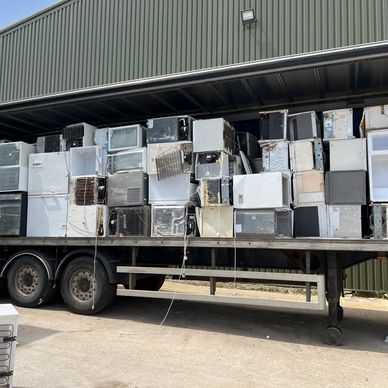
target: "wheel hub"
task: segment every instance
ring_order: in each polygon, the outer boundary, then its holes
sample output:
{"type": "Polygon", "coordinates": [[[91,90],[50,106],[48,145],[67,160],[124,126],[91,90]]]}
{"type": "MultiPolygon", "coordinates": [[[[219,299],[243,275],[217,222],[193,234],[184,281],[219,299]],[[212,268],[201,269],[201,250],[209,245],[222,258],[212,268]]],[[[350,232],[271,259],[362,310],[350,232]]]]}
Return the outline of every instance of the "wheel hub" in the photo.
{"type": "Polygon", "coordinates": [[[15,275],[17,288],[19,292],[25,295],[30,295],[37,291],[39,283],[39,277],[38,273],[35,268],[29,265],[24,265],[17,270],[15,275]]]}
{"type": "Polygon", "coordinates": [[[94,277],[92,272],[88,270],[80,270],[73,274],[70,280],[70,289],[72,296],[80,301],[85,302],[90,301],[93,297],[93,292],[95,292],[95,285],[93,289],[94,280],[93,282],[94,277]]]}

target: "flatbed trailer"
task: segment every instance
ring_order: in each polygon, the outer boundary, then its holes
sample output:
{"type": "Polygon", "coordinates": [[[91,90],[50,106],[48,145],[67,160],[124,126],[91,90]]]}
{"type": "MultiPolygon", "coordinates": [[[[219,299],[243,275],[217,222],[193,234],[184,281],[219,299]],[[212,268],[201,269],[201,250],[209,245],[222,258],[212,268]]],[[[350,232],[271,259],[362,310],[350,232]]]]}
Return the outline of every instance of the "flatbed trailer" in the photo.
{"type": "Polygon", "coordinates": [[[324,331],[324,339],[326,343],[335,345],[341,343],[342,331],[339,323],[343,318],[343,310],[340,304],[344,270],[353,265],[375,257],[386,258],[388,250],[388,243],[384,240],[358,240],[317,238],[297,239],[197,238],[151,238],[147,237],[93,238],[50,238],[19,237],[15,238],[0,238],[1,256],[1,277],[6,284],[11,297],[18,306],[35,307],[50,302],[58,287],[65,303],[72,312],[83,314],[93,314],[107,307],[113,300],[115,295],[148,298],[158,298],[294,309],[328,311],[328,325],[324,331]],[[230,281],[296,284],[306,288],[306,301],[267,300],[234,296],[217,296],[216,282],[230,281]],[[193,279],[210,280],[209,295],[160,291],[166,276],[186,280],[193,279]],[[297,273],[262,271],[266,268],[289,270],[298,270],[297,273]],[[316,286],[317,298],[311,298],[311,287],[316,286]]]}

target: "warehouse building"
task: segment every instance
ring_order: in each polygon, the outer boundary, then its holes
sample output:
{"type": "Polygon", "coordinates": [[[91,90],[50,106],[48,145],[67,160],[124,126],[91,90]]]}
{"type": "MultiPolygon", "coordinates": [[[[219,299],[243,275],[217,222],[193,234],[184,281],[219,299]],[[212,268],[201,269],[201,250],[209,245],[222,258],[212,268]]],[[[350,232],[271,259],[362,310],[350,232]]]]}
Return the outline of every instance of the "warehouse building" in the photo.
{"type": "MultiPolygon", "coordinates": [[[[148,118],[187,113],[197,118],[222,116],[239,126],[254,130],[259,110],[287,108],[292,112],[349,107],[355,108],[386,103],[388,99],[388,77],[386,71],[388,60],[388,0],[106,0],[65,0],[0,32],[0,134],[1,138],[33,140],[39,135],[57,131],[69,124],[84,121],[96,126],[143,122],[148,118]]],[[[348,271],[347,287],[360,290],[388,290],[388,262],[375,260],[348,271]]]]}

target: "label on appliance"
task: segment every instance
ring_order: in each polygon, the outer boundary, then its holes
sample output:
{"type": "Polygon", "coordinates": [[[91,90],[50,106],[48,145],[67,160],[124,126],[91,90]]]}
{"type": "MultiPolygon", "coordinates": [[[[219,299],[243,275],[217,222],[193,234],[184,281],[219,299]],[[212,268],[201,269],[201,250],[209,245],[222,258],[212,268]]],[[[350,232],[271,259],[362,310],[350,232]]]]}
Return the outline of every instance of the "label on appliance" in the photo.
{"type": "Polygon", "coordinates": [[[32,168],[41,168],[43,164],[42,161],[34,161],[32,164],[32,168]]]}
{"type": "Polygon", "coordinates": [[[236,224],[235,227],[235,232],[238,233],[242,233],[242,224],[236,224]]]}

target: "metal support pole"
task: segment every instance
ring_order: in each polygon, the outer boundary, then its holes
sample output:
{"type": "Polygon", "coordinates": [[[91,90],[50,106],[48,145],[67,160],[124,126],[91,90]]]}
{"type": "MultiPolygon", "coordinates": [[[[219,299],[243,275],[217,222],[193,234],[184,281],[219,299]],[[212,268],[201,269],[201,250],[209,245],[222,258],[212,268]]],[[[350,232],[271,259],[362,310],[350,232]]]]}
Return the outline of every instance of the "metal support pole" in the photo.
{"type": "Polygon", "coordinates": [[[343,318],[339,315],[340,311],[339,307],[342,287],[341,288],[342,278],[342,271],[340,259],[337,256],[336,252],[328,251],[326,254],[327,265],[326,278],[327,285],[326,286],[326,296],[329,306],[329,324],[336,324],[343,318]]]}
{"type": "MultiPolygon", "coordinates": [[[[310,274],[311,272],[311,253],[310,251],[306,251],[306,259],[305,257],[306,263],[306,274],[310,274]]],[[[306,302],[311,302],[311,284],[312,283],[308,282],[306,284],[306,302]]]]}
{"type": "MultiPolygon", "coordinates": [[[[212,277],[210,277],[210,295],[215,295],[216,291],[216,278],[212,277]]],[[[211,249],[211,265],[212,269],[215,269],[216,265],[216,251],[215,249],[211,249]]]]}
{"type": "MultiPolygon", "coordinates": [[[[134,268],[137,264],[137,260],[138,252],[139,251],[138,247],[132,247],[131,250],[131,264],[134,268]]],[[[136,274],[129,274],[129,289],[134,290],[136,287],[136,274]]]]}

